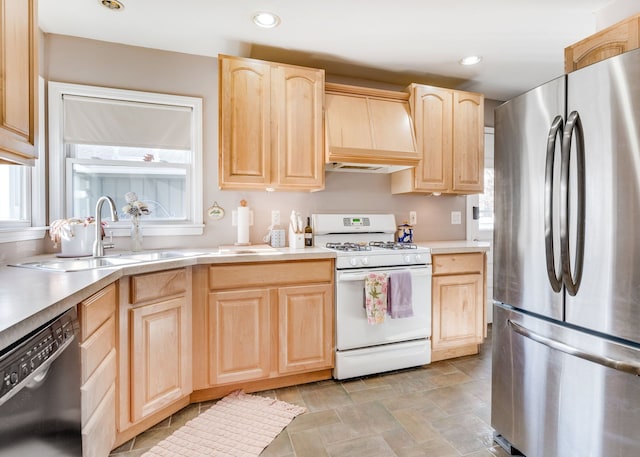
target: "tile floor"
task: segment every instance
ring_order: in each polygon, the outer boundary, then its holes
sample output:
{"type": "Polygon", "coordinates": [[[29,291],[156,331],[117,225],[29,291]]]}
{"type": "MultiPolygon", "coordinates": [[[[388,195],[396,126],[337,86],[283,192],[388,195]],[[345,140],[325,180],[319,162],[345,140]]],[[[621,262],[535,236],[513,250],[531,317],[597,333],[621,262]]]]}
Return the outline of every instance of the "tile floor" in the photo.
{"type": "MultiPolygon", "coordinates": [[[[260,455],[266,457],[421,457],[507,457],[506,453],[493,442],[490,424],[491,340],[491,333],[478,355],[434,363],[422,368],[401,371],[340,382],[331,380],[263,392],[258,394],[305,406],[308,412],[296,418],[260,455]]],[[[213,401],[189,406],[113,451],[110,457],[139,457],[148,449],[201,411],[211,406],[213,401]]]]}

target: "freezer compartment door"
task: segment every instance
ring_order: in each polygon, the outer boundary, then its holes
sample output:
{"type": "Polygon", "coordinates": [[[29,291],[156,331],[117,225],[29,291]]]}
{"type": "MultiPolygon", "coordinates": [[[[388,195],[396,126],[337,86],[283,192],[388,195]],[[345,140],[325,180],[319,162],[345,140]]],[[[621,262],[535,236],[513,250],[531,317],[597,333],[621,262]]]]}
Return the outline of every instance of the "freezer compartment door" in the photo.
{"type": "Polygon", "coordinates": [[[528,457],[562,456],[567,457],[600,457],[640,455],[640,441],[636,438],[640,425],[640,382],[637,374],[640,370],[640,350],[587,334],[518,312],[508,307],[497,305],[494,309],[493,337],[492,424],[497,433],[528,457]]]}
{"type": "Polygon", "coordinates": [[[495,299],[532,312],[557,319],[563,319],[562,288],[562,276],[560,258],[560,181],[561,147],[564,122],[565,78],[561,77],[528,92],[500,106],[495,113],[495,219],[494,242],[494,278],[493,290],[495,299]]]}

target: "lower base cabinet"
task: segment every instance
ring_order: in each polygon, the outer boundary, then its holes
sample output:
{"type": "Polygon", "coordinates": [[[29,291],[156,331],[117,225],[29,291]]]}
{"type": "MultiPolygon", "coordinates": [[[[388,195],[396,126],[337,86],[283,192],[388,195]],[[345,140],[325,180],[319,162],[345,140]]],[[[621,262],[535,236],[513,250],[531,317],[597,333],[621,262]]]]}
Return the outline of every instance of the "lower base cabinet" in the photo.
{"type": "Polygon", "coordinates": [[[118,337],[119,351],[118,430],[118,444],[134,436],[160,420],[165,412],[167,416],[184,405],[192,391],[191,375],[192,371],[191,316],[191,267],[182,268],[131,276],[120,279],[119,333],[118,337]]]}
{"type": "Polygon", "coordinates": [[[107,457],[115,443],[116,437],[116,385],[117,361],[115,345],[116,333],[115,317],[117,296],[116,284],[111,284],[79,304],[78,311],[80,324],[81,372],[82,381],[81,388],[81,416],[83,457],[107,457]]]}
{"type": "MultiPolygon", "coordinates": [[[[196,287],[205,291],[200,298],[194,295],[194,391],[223,387],[208,396],[217,396],[240,387],[250,390],[249,382],[265,382],[255,385],[271,389],[278,385],[278,380],[287,376],[323,372],[323,379],[329,378],[333,362],[333,259],[307,261],[201,266],[196,274],[195,284],[202,283],[207,287],[196,287]]],[[[208,393],[202,393],[197,400],[207,398],[208,393]]]]}
{"type": "Polygon", "coordinates": [[[458,254],[437,254],[432,256],[433,268],[432,291],[432,361],[436,361],[456,357],[478,353],[478,345],[483,342],[486,333],[485,314],[485,298],[486,294],[485,277],[485,254],[481,252],[458,254]]]}

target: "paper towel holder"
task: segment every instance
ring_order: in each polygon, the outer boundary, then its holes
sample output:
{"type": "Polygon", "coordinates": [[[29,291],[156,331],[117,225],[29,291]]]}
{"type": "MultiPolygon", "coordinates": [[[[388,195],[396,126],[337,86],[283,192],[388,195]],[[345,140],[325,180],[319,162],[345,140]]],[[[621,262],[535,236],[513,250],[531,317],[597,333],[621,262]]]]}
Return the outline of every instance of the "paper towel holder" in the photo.
{"type": "Polygon", "coordinates": [[[238,235],[237,240],[234,244],[238,246],[247,246],[251,244],[250,239],[249,233],[249,229],[252,224],[253,215],[252,212],[248,206],[246,200],[242,199],[240,202],[240,207],[238,207],[234,214],[235,218],[236,225],[238,229],[238,235]]]}

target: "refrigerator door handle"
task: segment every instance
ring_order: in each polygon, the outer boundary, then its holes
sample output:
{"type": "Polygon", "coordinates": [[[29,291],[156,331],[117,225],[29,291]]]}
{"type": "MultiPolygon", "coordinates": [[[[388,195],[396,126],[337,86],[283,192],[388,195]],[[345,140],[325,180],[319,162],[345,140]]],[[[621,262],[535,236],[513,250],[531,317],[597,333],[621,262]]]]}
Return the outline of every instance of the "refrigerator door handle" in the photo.
{"type": "Polygon", "coordinates": [[[515,332],[525,337],[549,347],[549,348],[607,367],[623,372],[635,375],[640,377],[640,364],[629,361],[619,360],[596,354],[591,353],[559,341],[544,336],[530,330],[508,319],[508,323],[515,332]]]}
{"type": "Polygon", "coordinates": [[[548,278],[553,291],[560,292],[562,285],[562,271],[556,271],[556,265],[554,247],[553,215],[554,213],[553,203],[554,187],[554,168],[556,144],[557,137],[563,130],[563,121],[562,117],[558,115],[553,120],[548,136],[547,143],[545,173],[545,179],[544,183],[545,191],[544,223],[545,237],[545,256],[548,278]]]}
{"type": "Polygon", "coordinates": [[[561,259],[563,275],[563,281],[567,291],[572,296],[576,296],[581,282],[584,262],[585,208],[585,167],[584,134],[580,116],[576,110],[569,114],[564,130],[562,143],[561,176],[560,225],[561,259]],[[575,264],[575,270],[572,269],[569,241],[569,192],[571,145],[574,132],[576,140],[575,158],[576,162],[577,180],[576,241],[575,264]]]}

